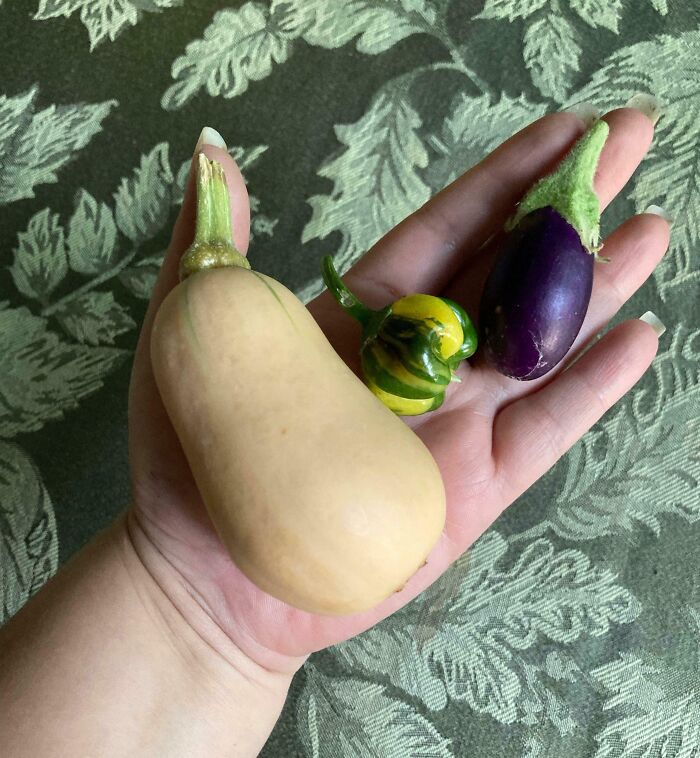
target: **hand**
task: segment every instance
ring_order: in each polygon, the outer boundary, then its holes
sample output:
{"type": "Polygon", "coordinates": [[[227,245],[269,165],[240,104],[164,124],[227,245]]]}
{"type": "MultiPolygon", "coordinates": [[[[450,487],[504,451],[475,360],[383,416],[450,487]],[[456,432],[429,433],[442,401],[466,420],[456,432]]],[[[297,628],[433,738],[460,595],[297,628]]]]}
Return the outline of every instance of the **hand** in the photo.
{"type": "MultiPolygon", "coordinates": [[[[408,602],[438,577],[523,492],[540,477],[642,376],[656,353],[658,342],[652,327],[638,320],[626,321],[609,332],[576,363],[533,382],[519,382],[501,376],[478,359],[460,369],[462,384],[452,385],[440,410],[406,421],[430,449],[441,470],[447,494],[447,519],[444,533],[421,571],[399,592],[369,612],[342,618],[320,617],[293,608],[259,590],[233,564],[214,531],[158,393],[150,366],[149,345],[152,320],[165,295],[175,286],[178,260],[193,238],[194,188],[191,181],[145,321],[136,355],[130,393],[130,453],[134,499],[129,521],[133,541],[145,565],[156,562],[174,573],[226,638],[263,668],[292,672],[310,653],[360,633],[408,602]]],[[[550,171],[585,129],[573,113],[551,114],[520,132],[385,236],[345,277],[349,287],[370,307],[380,307],[410,292],[442,294],[460,302],[473,317],[477,313],[480,292],[497,248],[499,231],[519,199],[538,177],[550,171]]],[[[571,357],[596,335],[652,272],[668,245],[669,227],[661,217],[645,213],[627,220],[604,243],[609,264],[596,264],[592,300],[571,357]]],[[[621,108],[606,115],[610,130],[594,186],[603,208],[621,190],[651,145],[653,124],[639,111],[621,108]]],[[[339,354],[354,369],[358,371],[359,329],[326,292],[307,306],[339,354]]],[[[248,248],[249,210],[244,181],[225,150],[207,145],[202,151],[223,164],[229,184],[234,237],[241,253],[248,248]]]]}

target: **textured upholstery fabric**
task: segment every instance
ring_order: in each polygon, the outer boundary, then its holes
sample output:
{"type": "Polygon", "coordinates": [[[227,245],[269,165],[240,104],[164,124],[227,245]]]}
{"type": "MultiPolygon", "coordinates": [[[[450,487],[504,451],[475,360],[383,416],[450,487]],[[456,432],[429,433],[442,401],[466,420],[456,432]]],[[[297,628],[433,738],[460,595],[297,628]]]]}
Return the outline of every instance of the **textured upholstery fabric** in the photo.
{"type": "Polygon", "coordinates": [[[494,525],[441,581],[409,606],[359,638],[314,656],[294,681],[287,706],[263,756],[383,757],[674,758],[700,756],[700,489],[700,6],[689,0],[268,0],[247,3],[163,0],[0,0],[0,392],[0,586],[3,616],[7,618],[129,500],[125,411],[130,367],[140,322],[176,213],[189,157],[202,125],[217,127],[235,152],[254,198],[252,262],[308,299],[319,291],[319,258],[331,251],[344,269],[396,223],[519,128],[544,113],[587,100],[604,109],[621,105],[635,92],[652,92],[666,105],[651,152],[604,217],[605,231],[653,201],[674,216],[672,245],[661,266],[617,318],[654,310],[669,327],[653,365],[639,385],[494,525]]]}

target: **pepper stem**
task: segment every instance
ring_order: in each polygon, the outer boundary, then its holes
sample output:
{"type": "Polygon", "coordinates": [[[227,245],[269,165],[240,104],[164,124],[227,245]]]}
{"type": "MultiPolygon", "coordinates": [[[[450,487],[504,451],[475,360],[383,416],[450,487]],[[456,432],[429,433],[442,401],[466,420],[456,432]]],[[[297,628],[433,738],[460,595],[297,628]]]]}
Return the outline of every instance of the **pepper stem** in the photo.
{"type": "Polygon", "coordinates": [[[600,156],[609,132],[608,123],[598,119],[578,141],[553,173],[540,179],[528,192],[520,203],[515,214],[506,224],[506,231],[513,229],[523,217],[536,210],[545,207],[552,207],[578,232],[582,243],[588,251],[594,254],[601,249],[600,240],[600,207],[598,198],[593,188],[593,181],[600,156]]]}
{"type": "Polygon", "coordinates": [[[211,268],[239,266],[250,270],[250,262],[236,250],[232,235],[228,189],[223,168],[218,162],[210,160],[201,152],[197,159],[196,185],[197,189],[197,201],[196,224],[194,241],[182,257],[180,264],[180,280],[194,273],[211,268]]]}
{"type": "Polygon", "coordinates": [[[322,269],[323,279],[328,289],[341,307],[365,327],[369,324],[370,321],[375,319],[377,312],[370,309],[366,306],[348,289],[335,269],[331,256],[324,256],[322,264],[322,269]]]}

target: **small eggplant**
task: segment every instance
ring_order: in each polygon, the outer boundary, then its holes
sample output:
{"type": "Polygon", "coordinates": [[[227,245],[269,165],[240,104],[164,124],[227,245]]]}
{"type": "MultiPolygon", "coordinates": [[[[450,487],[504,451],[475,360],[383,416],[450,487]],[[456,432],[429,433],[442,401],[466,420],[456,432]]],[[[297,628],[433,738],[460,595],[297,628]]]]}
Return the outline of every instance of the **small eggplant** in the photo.
{"type": "Polygon", "coordinates": [[[536,183],[520,204],[515,215],[506,225],[506,234],[503,246],[485,283],[480,305],[479,324],[482,348],[487,360],[502,374],[520,380],[531,380],[543,376],[563,360],[580,330],[591,298],[594,260],[598,259],[600,215],[599,203],[593,188],[593,180],[599,157],[608,134],[607,122],[597,121],[577,143],[555,172],[536,183]]]}

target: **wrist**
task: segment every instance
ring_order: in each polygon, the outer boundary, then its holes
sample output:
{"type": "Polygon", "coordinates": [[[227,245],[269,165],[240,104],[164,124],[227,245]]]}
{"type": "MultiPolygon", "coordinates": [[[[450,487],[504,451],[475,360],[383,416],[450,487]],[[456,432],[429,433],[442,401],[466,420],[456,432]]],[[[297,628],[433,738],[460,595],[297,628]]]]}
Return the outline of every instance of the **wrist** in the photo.
{"type": "Polygon", "coordinates": [[[113,536],[136,596],[152,621],[154,638],[163,649],[169,649],[182,686],[187,690],[187,706],[182,722],[188,725],[200,715],[213,731],[202,743],[203,755],[257,755],[267,739],[282,709],[293,675],[303,663],[304,658],[287,658],[276,660],[274,668],[263,665],[245,652],[228,637],[193,588],[151,542],[130,510],[113,527],[113,536]]]}

